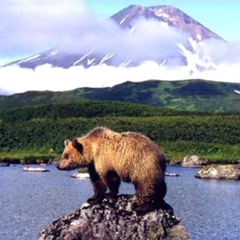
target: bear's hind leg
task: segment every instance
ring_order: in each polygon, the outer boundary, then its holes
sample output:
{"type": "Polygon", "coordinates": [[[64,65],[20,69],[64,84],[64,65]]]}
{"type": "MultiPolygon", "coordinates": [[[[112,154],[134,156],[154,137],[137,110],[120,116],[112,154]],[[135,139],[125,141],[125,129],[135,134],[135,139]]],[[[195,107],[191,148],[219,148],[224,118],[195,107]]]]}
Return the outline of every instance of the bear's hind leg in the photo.
{"type": "Polygon", "coordinates": [[[140,213],[143,213],[151,211],[155,209],[154,198],[154,192],[151,186],[147,186],[146,184],[140,183],[134,183],[136,194],[134,201],[132,204],[132,209],[140,213]]]}
{"type": "Polygon", "coordinates": [[[167,189],[166,182],[163,180],[159,182],[155,188],[154,199],[153,197],[154,201],[154,204],[156,208],[162,208],[164,207],[166,203],[165,204],[164,198],[167,192],[167,189]]]}

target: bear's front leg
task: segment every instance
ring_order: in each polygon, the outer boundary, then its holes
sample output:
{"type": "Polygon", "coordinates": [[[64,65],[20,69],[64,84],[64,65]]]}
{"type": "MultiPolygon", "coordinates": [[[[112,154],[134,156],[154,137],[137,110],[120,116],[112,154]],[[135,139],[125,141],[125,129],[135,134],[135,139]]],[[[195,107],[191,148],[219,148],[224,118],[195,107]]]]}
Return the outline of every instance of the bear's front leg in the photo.
{"type": "Polygon", "coordinates": [[[108,192],[107,196],[112,197],[118,196],[117,195],[119,190],[119,185],[120,187],[121,180],[117,173],[114,171],[109,171],[106,175],[105,179],[104,177],[104,182],[105,182],[109,190],[109,194],[108,192]]]}
{"type": "Polygon", "coordinates": [[[100,178],[99,174],[96,172],[95,167],[93,164],[88,166],[89,176],[90,174],[90,179],[92,183],[94,191],[94,195],[86,201],[91,204],[96,204],[100,202],[101,202],[104,197],[105,191],[106,193],[107,188],[105,184],[100,178]]]}
{"type": "Polygon", "coordinates": [[[101,180],[96,181],[92,182],[93,187],[94,191],[94,195],[86,201],[89,203],[92,204],[96,204],[102,201],[105,195],[105,193],[107,189],[103,181],[101,180]]]}

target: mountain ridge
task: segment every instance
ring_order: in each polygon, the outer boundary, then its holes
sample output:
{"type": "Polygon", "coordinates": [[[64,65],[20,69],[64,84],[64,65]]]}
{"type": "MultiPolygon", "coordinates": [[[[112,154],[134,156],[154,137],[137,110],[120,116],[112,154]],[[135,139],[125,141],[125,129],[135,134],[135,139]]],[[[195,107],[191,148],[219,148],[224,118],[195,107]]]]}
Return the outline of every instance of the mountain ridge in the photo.
{"type": "Polygon", "coordinates": [[[240,83],[232,83],[209,81],[198,79],[193,79],[191,80],[169,81],[149,80],[141,82],[134,82],[128,81],[111,87],[99,88],[91,88],[87,87],[83,88],[79,88],[69,91],[58,92],[46,91],[29,91],[24,93],[9,95],[11,96],[0,96],[0,110],[9,110],[22,107],[39,106],[43,105],[69,103],[84,100],[116,101],[150,105],[178,110],[179,111],[192,111],[210,113],[240,113],[240,83]]]}
{"type": "Polygon", "coordinates": [[[130,5],[112,16],[111,18],[116,21],[119,25],[123,27],[127,27],[132,28],[131,22],[140,17],[143,17],[147,19],[154,19],[159,20],[166,23],[170,26],[177,27],[181,30],[191,33],[191,37],[196,40],[200,41],[198,34],[200,33],[204,33],[202,37],[206,39],[209,38],[215,38],[223,41],[223,38],[213,32],[208,28],[204,26],[200,23],[184,12],[177,8],[173,6],[169,5],[161,5],[146,7],[139,5],[130,5]],[[127,11],[131,14],[126,14],[127,11]]]}

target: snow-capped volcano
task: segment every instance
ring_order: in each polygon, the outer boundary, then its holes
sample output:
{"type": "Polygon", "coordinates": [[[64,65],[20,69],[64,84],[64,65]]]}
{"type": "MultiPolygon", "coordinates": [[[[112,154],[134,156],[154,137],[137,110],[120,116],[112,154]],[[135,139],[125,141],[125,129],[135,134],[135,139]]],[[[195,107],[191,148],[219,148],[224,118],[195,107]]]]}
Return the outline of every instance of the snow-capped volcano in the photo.
{"type": "Polygon", "coordinates": [[[214,62],[204,52],[205,45],[204,41],[211,39],[224,41],[221,37],[214,33],[186,14],[175,7],[169,6],[141,7],[141,6],[131,5],[112,16],[109,21],[112,23],[107,26],[103,26],[92,28],[87,28],[79,34],[79,39],[78,46],[76,50],[70,47],[64,48],[59,47],[48,50],[18,61],[13,62],[7,65],[17,65],[23,68],[29,68],[33,69],[42,65],[48,64],[54,67],[69,68],[75,66],[82,66],[86,68],[93,66],[106,64],[107,65],[116,67],[121,66],[127,67],[132,66],[137,66],[146,61],[153,61],[159,64],[174,65],[189,65],[191,72],[195,69],[208,68],[214,68],[214,62]]]}
{"type": "Polygon", "coordinates": [[[183,12],[177,8],[170,6],[159,6],[145,7],[134,5],[132,5],[127,8],[123,10],[112,16],[112,17],[120,26],[124,27],[133,28],[139,18],[144,18],[150,20],[154,19],[154,20],[158,21],[163,25],[176,28],[184,33],[186,33],[192,38],[197,41],[204,39],[214,38],[217,39],[222,39],[222,38],[183,12]]]}

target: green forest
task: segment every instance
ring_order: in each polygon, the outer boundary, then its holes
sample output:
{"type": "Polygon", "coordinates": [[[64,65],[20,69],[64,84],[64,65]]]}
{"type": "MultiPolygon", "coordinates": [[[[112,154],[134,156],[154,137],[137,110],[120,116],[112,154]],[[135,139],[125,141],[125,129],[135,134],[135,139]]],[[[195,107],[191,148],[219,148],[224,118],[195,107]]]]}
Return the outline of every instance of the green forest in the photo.
{"type": "Polygon", "coordinates": [[[68,91],[57,92],[49,91],[28,91],[23,93],[19,93],[7,96],[0,96],[0,110],[5,110],[16,109],[22,107],[29,107],[53,104],[77,103],[82,100],[109,101],[115,101],[139,104],[145,104],[165,108],[169,108],[184,111],[191,111],[209,113],[240,113],[240,103],[239,105],[240,95],[237,93],[240,89],[240,83],[234,83],[210,81],[198,79],[190,79],[188,80],[167,81],[159,80],[149,80],[141,82],[134,82],[128,81],[111,87],[95,88],[80,88],[68,91]]]}
{"type": "Polygon", "coordinates": [[[33,107],[26,107],[8,111],[6,110],[0,112],[0,161],[4,162],[9,161],[16,163],[23,161],[29,163],[34,163],[40,160],[46,162],[54,158],[59,158],[63,149],[63,144],[64,140],[82,136],[96,126],[105,126],[117,131],[133,131],[140,132],[146,135],[156,142],[165,153],[168,160],[182,160],[184,156],[195,154],[208,159],[213,162],[228,162],[240,160],[240,114],[207,114],[182,111],[145,105],[120,102],[83,100],[77,102],[65,104],[55,104],[33,107]]]}

